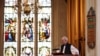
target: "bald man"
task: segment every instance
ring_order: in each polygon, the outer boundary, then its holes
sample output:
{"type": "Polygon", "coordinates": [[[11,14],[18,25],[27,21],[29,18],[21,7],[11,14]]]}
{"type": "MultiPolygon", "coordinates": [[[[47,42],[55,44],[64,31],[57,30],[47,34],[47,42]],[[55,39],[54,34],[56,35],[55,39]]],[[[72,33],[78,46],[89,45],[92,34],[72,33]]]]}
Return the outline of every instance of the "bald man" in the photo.
{"type": "Polygon", "coordinates": [[[76,48],[72,45],[68,43],[68,38],[65,36],[63,36],[61,40],[62,40],[62,43],[60,52],[64,54],[70,54],[75,55],[79,55],[79,52],[77,48],[76,48]]]}

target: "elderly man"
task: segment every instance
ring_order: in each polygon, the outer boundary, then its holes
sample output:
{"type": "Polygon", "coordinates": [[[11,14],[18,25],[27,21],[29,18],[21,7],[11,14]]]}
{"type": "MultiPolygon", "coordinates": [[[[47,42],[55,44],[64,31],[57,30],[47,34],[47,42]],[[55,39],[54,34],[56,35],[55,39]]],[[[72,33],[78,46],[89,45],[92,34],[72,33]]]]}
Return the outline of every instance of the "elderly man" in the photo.
{"type": "Polygon", "coordinates": [[[62,39],[62,43],[60,52],[64,54],[70,54],[75,55],[79,55],[79,52],[77,48],[76,48],[72,45],[68,43],[68,38],[65,36],[63,36],[62,39]]]}

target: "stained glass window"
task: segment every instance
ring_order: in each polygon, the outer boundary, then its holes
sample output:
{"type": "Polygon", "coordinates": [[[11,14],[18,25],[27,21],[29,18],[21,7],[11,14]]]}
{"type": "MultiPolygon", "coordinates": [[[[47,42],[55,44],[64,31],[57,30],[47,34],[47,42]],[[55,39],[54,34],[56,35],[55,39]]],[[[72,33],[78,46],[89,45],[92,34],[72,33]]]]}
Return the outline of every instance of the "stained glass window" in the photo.
{"type": "Polygon", "coordinates": [[[51,19],[51,0],[5,0],[4,13],[4,56],[18,56],[17,54],[19,51],[20,48],[20,56],[34,56],[35,53],[38,53],[38,56],[45,56],[51,54],[51,41],[52,43],[51,36],[51,22],[52,24],[51,19]],[[18,1],[20,1],[20,5],[19,6],[18,1]],[[18,26],[19,23],[21,27],[18,26]],[[20,29],[22,31],[17,31],[20,29]],[[36,47],[39,49],[34,48],[36,47]],[[34,45],[38,44],[37,45],[37,46],[34,45]],[[37,52],[34,51],[37,50],[37,52]],[[37,27],[37,31],[36,29],[37,27]],[[21,36],[18,36],[19,35],[21,36]],[[18,44],[19,43],[21,44],[18,44]]]}

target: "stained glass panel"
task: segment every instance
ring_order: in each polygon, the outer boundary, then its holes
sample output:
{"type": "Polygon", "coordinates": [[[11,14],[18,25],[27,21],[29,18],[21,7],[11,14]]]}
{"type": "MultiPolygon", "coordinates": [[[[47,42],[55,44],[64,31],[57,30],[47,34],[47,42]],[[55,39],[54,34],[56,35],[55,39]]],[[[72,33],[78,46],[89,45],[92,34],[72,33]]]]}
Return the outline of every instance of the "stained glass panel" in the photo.
{"type": "Polygon", "coordinates": [[[15,7],[13,7],[17,4],[17,0],[5,0],[4,14],[4,56],[17,56],[17,33],[18,35],[17,30],[17,22],[18,16],[17,13],[18,15],[17,10],[19,8],[15,7]]]}
{"type": "Polygon", "coordinates": [[[4,19],[5,17],[4,22],[4,29],[5,35],[4,33],[5,37],[5,39],[4,37],[5,41],[9,42],[18,40],[16,38],[16,29],[17,25],[16,24],[17,20],[18,16],[17,18],[17,13],[15,13],[13,8],[11,7],[5,7],[4,10],[5,8],[4,12],[5,10],[4,19]]]}
{"type": "Polygon", "coordinates": [[[29,16],[24,16],[23,14],[21,19],[22,19],[21,23],[22,21],[21,26],[22,24],[21,29],[22,29],[21,32],[21,41],[25,41],[23,42],[28,41],[33,41],[34,33],[34,14],[33,14],[29,16]]]}
{"type": "Polygon", "coordinates": [[[21,8],[22,6],[21,11],[22,9],[21,14],[21,56],[33,56],[34,48],[34,37],[35,33],[34,28],[35,28],[34,23],[35,25],[34,20],[35,20],[34,9],[34,0],[21,0],[21,8]]]}
{"type": "Polygon", "coordinates": [[[39,5],[38,12],[38,56],[46,56],[51,54],[51,0],[38,0],[39,5]]]}
{"type": "Polygon", "coordinates": [[[7,42],[3,45],[5,45],[4,48],[4,56],[17,56],[17,52],[15,51],[17,51],[16,47],[17,49],[17,43],[14,42],[10,43],[7,42]]]}
{"type": "Polygon", "coordinates": [[[21,11],[21,41],[33,41],[33,38],[34,38],[34,12],[33,11],[34,9],[30,9],[33,8],[33,5],[32,4],[34,4],[32,3],[33,2],[33,0],[29,0],[29,1],[28,0],[22,0],[22,3],[23,5],[22,5],[22,11],[21,11]],[[26,1],[26,2],[25,2],[26,1]],[[31,5],[30,5],[31,4],[31,5]],[[31,6],[32,5],[32,6],[31,6]],[[27,9],[28,8],[28,9],[27,9]]]}
{"type": "Polygon", "coordinates": [[[39,41],[51,41],[51,29],[50,18],[50,14],[38,14],[38,23],[39,29],[38,27],[39,37],[39,41]]]}
{"type": "Polygon", "coordinates": [[[7,19],[9,20],[5,20],[5,41],[9,42],[18,40],[16,38],[16,20],[11,18],[7,19]]]}
{"type": "Polygon", "coordinates": [[[43,7],[39,9],[38,12],[38,13],[45,14],[51,14],[51,8],[49,7],[43,7]]]}
{"type": "Polygon", "coordinates": [[[17,4],[17,0],[5,0],[5,6],[13,6],[17,4]]]}
{"type": "Polygon", "coordinates": [[[51,55],[51,43],[49,42],[39,42],[38,47],[38,56],[46,56],[51,55]]]}
{"type": "Polygon", "coordinates": [[[22,43],[20,44],[22,44],[21,49],[21,56],[33,56],[33,55],[34,50],[33,52],[34,44],[33,42],[26,42],[28,43],[24,42],[22,43]]]}
{"type": "Polygon", "coordinates": [[[38,0],[39,2],[39,6],[51,6],[51,0],[38,0]]]}

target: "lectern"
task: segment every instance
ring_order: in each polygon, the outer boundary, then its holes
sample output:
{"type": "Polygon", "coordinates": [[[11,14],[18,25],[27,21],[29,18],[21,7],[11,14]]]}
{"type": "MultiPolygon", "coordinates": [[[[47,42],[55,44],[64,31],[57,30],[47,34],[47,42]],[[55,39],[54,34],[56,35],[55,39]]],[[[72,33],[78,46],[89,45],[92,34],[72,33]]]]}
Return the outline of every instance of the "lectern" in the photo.
{"type": "Polygon", "coordinates": [[[56,51],[60,49],[53,49],[52,53],[53,54],[49,56],[79,56],[81,55],[77,55],[65,54],[58,52],[56,51]]]}
{"type": "Polygon", "coordinates": [[[67,54],[63,55],[50,55],[53,56],[79,56],[77,55],[70,55],[67,54]]]}
{"type": "Polygon", "coordinates": [[[51,55],[54,56],[72,56],[74,55],[69,55],[65,54],[67,55],[51,55]]]}

